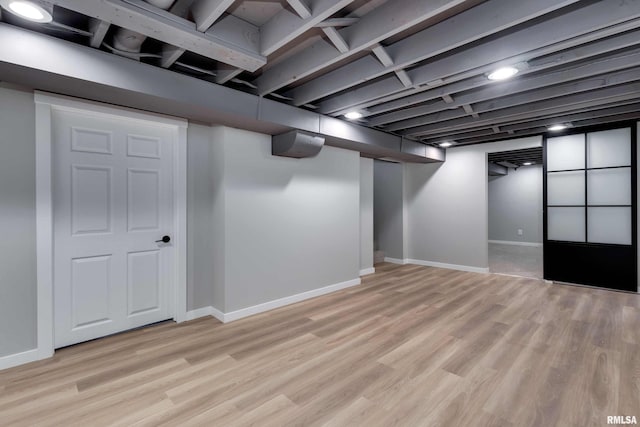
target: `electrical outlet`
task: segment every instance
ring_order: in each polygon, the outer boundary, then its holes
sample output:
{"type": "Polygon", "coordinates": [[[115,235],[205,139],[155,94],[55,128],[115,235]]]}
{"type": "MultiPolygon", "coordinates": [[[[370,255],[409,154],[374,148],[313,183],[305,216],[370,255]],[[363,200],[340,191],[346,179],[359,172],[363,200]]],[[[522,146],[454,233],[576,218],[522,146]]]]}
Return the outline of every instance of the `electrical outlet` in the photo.
{"type": "Polygon", "coordinates": [[[523,234],[523,229],[518,229],[517,232],[518,236],[522,236],[523,234]]]}

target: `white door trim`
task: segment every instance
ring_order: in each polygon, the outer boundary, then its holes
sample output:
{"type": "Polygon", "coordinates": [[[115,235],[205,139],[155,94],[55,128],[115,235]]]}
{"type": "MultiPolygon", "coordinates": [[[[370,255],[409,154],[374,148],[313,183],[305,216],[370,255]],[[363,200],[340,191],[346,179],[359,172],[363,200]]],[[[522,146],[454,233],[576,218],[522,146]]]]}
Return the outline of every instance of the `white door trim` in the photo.
{"type": "Polygon", "coordinates": [[[36,115],[36,205],[37,249],[37,353],[38,359],[50,358],[54,352],[53,243],[52,166],[52,146],[51,129],[52,111],[57,110],[88,114],[117,116],[119,118],[148,121],[173,127],[177,134],[177,141],[173,144],[174,156],[174,216],[176,259],[175,295],[171,303],[173,318],[178,322],[186,321],[187,245],[187,120],[89,101],[35,91],[36,115]]]}

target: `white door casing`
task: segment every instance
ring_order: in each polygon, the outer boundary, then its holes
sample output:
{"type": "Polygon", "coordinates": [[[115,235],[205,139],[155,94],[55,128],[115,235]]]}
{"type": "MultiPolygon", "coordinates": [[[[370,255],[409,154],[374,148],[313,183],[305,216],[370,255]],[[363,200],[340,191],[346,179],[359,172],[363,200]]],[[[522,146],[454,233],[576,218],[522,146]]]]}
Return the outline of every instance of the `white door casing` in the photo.
{"type": "Polygon", "coordinates": [[[51,356],[54,346],[59,347],[171,318],[182,321],[186,313],[186,121],[63,97],[36,93],[37,132],[38,286],[38,349],[40,358],[51,356]],[[165,235],[171,236],[171,243],[155,243],[165,235]]]}

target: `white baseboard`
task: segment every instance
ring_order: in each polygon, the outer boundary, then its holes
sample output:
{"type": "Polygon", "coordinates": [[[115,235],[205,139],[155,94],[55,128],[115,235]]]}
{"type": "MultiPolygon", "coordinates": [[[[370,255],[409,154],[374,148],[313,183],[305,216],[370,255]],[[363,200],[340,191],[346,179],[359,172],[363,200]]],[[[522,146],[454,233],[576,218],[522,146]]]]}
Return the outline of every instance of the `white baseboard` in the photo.
{"type": "Polygon", "coordinates": [[[224,313],[217,309],[213,307],[209,307],[211,311],[210,315],[217,319],[218,320],[223,323],[225,323],[225,317],[224,313]]]}
{"type": "Polygon", "coordinates": [[[11,368],[20,365],[43,359],[41,358],[37,349],[33,349],[19,353],[0,357],[0,370],[11,368]]]}
{"type": "Polygon", "coordinates": [[[185,321],[194,320],[202,317],[211,316],[219,320],[224,323],[224,313],[217,309],[211,306],[206,306],[208,307],[203,307],[195,310],[189,311],[186,314],[185,321]]]}
{"type": "Polygon", "coordinates": [[[511,245],[518,246],[537,247],[541,247],[544,245],[541,243],[532,242],[510,241],[490,240],[487,242],[495,244],[511,245]]]}
{"type": "MultiPolygon", "coordinates": [[[[207,316],[212,316],[224,323],[228,323],[246,317],[268,311],[298,302],[351,287],[361,284],[361,279],[358,278],[321,288],[271,301],[254,306],[238,310],[228,313],[224,313],[217,309],[211,306],[204,307],[189,311],[185,314],[184,321],[188,321],[207,316]]],[[[41,357],[37,348],[21,353],[0,357],[0,370],[6,369],[39,360],[50,356],[41,357]]],[[[376,271],[372,268],[367,270],[371,270],[376,271]]]]}
{"type": "Polygon", "coordinates": [[[185,317],[185,321],[188,321],[196,319],[203,317],[212,315],[212,313],[213,307],[209,306],[205,307],[204,307],[190,311],[187,311],[185,317]]]}
{"type": "Polygon", "coordinates": [[[361,278],[351,280],[302,293],[279,299],[227,313],[225,313],[211,306],[205,307],[190,311],[186,313],[186,321],[208,316],[212,316],[224,323],[228,323],[246,317],[268,311],[301,301],[330,293],[361,284],[361,278]]]}
{"type": "Polygon", "coordinates": [[[224,314],[224,321],[225,323],[229,322],[271,310],[291,304],[344,289],[361,284],[361,278],[351,280],[302,293],[290,296],[249,307],[224,314]]]}
{"type": "Polygon", "coordinates": [[[408,259],[408,263],[417,265],[433,267],[449,269],[463,271],[467,272],[484,273],[489,273],[489,267],[485,268],[470,266],[451,264],[429,261],[420,260],[412,259],[408,259]]]}
{"type": "Polygon", "coordinates": [[[395,258],[385,257],[384,260],[386,262],[396,264],[404,265],[409,263],[409,260],[405,259],[399,259],[395,258]]]}
{"type": "Polygon", "coordinates": [[[359,274],[360,276],[364,276],[372,274],[376,273],[375,272],[375,268],[373,267],[369,268],[360,270],[359,274]]]}

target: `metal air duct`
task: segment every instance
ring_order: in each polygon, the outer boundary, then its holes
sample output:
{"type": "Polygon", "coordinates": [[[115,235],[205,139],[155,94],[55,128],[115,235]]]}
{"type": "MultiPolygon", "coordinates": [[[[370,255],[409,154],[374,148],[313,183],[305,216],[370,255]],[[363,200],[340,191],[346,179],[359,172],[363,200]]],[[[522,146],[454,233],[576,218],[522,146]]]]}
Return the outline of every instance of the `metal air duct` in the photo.
{"type": "Polygon", "coordinates": [[[304,132],[299,130],[294,130],[289,132],[272,137],[272,154],[278,156],[297,158],[304,158],[316,156],[321,150],[326,139],[313,133],[304,132]]]}

